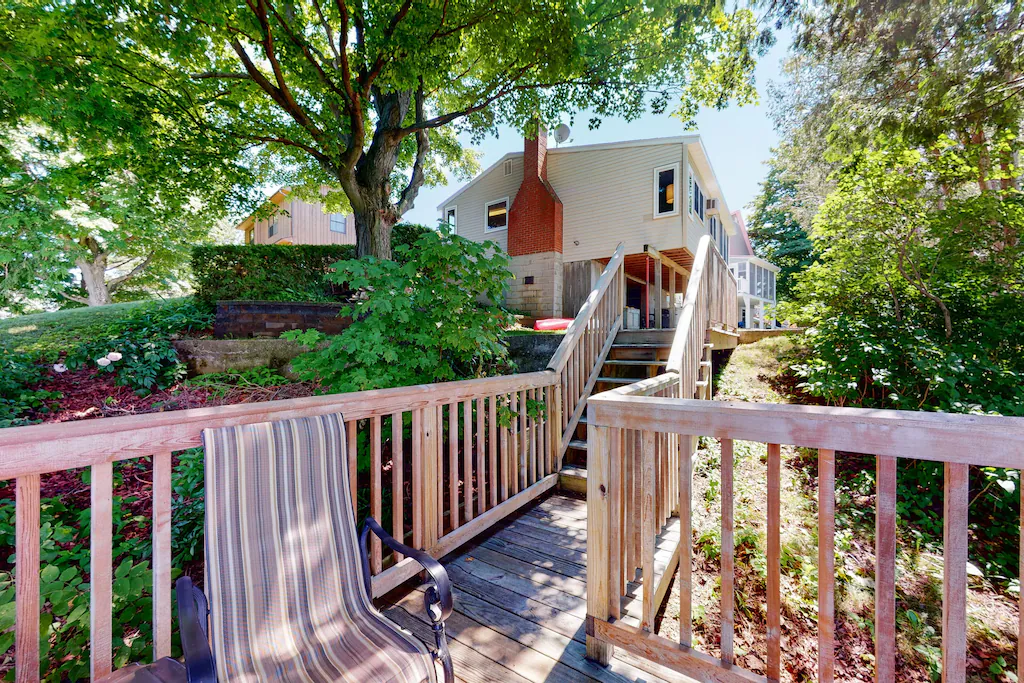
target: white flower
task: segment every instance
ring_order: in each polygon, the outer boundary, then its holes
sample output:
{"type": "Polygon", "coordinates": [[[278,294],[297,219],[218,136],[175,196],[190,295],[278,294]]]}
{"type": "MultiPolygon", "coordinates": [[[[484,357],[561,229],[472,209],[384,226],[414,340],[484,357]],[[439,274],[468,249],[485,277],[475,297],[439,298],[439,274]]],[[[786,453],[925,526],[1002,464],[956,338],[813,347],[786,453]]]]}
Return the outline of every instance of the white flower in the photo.
{"type": "Polygon", "coordinates": [[[58,373],[65,373],[68,369],[66,365],[62,363],[58,363],[53,365],[53,370],[58,373]]]}
{"type": "Polygon", "coordinates": [[[435,323],[437,328],[441,328],[443,324],[443,322],[439,321],[435,323]]]}
{"type": "Polygon", "coordinates": [[[118,361],[122,359],[122,354],[118,352],[111,352],[107,354],[106,358],[111,361],[118,361]]]}
{"type": "Polygon", "coordinates": [[[104,367],[109,366],[112,362],[106,357],[102,357],[96,360],[97,365],[104,367]]]}

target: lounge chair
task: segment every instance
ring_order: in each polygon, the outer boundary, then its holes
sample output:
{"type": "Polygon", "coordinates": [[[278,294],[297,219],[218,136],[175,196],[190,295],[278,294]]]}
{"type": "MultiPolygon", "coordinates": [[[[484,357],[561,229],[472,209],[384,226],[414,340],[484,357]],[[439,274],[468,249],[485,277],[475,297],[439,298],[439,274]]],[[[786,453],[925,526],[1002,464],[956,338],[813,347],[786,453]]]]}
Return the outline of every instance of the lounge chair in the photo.
{"type": "Polygon", "coordinates": [[[340,414],[204,430],[206,493],[206,594],[196,588],[187,576],[176,583],[180,636],[190,683],[221,681],[342,681],[356,683],[414,683],[438,680],[435,659],[446,683],[454,680],[443,624],[452,609],[451,586],[444,568],[425,552],[405,546],[388,535],[373,518],[367,519],[358,543],[349,486],[344,419],[340,414]],[[420,563],[432,579],[424,600],[438,647],[434,653],[373,608],[366,542],[371,531],[388,547],[420,563]]]}

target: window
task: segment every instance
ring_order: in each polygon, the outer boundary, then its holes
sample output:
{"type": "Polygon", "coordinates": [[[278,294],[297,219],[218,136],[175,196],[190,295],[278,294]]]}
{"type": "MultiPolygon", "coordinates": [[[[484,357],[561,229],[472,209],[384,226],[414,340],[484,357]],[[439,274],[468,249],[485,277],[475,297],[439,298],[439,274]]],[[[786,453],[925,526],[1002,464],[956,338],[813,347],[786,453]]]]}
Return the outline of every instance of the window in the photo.
{"type": "Polygon", "coordinates": [[[746,262],[740,262],[738,265],[738,276],[746,279],[747,273],[747,266],[746,262]]]}
{"type": "Polygon", "coordinates": [[[507,197],[502,199],[491,202],[486,205],[485,214],[485,232],[489,232],[506,229],[508,224],[508,207],[509,201],[507,197]]]}
{"type": "Polygon", "coordinates": [[[452,206],[445,209],[444,218],[444,222],[450,226],[453,230],[457,228],[457,207],[452,206]]]}
{"type": "Polygon", "coordinates": [[[505,161],[503,166],[504,176],[511,176],[513,171],[513,160],[510,159],[505,161]]]}
{"type": "Polygon", "coordinates": [[[703,222],[705,218],[705,197],[701,188],[695,180],[693,182],[693,212],[696,213],[700,220],[703,222]]]}
{"type": "Polygon", "coordinates": [[[770,288],[768,298],[773,301],[776,299],[776,274],[774,271],[770,271],[770,288]]]}
{"type": "Polygon", "coordinates": [[[332,213],[330,216],[330,231],[343,234],[347,232],[347,218],[344,214],[336,213],[332,213]]]}
{"type": "Polygon", "coordinates": [[[277,216],[275,215],[270,218],[268,224],[268,237],[272,237],[276,235],[278,231],[277,216]]]}
{"type": "Polygon", "coordinates": [[[674,215],[678,213],[676,193],[676,180],[678,165],[655,169],[655,200],[654,213],[655,217],[674,215]]]}

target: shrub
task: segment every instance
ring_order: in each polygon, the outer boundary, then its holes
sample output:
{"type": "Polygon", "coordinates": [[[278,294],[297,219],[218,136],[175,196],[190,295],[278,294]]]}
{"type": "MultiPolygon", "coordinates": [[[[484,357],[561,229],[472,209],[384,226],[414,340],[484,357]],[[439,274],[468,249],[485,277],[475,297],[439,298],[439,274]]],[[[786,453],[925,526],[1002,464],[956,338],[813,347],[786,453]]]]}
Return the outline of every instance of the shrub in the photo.
{"type": "Polygon", "coordinates": [[[60,397],[60,393],[32,389],[28,388],[44,379],[44,372],[42,366],[38,364],[34,357],[26,354],[11,354],[0,357],[0,428],[23,425],[33,421],[28,418],[31,413],[47,412],[52,401],[60,397]]]}
{"type": "Polygon", "coordinates": [[[217,301],[235,300],[302,301],[320,302],[338,300],[345,291],[342,283],[327,279],[332,264],[338,261],[355,258],[355,245],[248,245],[196,246],[192,252],[192,269],[196,285],[196,300],[212,310],[217,301]]]}
{"type": "Polygon", "coordinates": [[[355,391],[451,380],[494,373],[508,368],[508,351],[502,342],[503,329],[512,323],[511,315],[498,305],[479,303],[483,300],[500,301],[510,273],[507,268],[508,260],[494,242],[477,243],[454,235],[449,231],[421,230],[413,243],[394,245],[396,261],[353,260],[336,263],[330,278],[337,282],[347,282],[360,294],[354,304],[343,309],[340,315],[351,315],[358,321],[338,336],[328,338],[316,330],[286,333],[284,337],[293,339],[313,349],[329,338],[327,346],[304,354],[293,361],[293,367],[302,379],[319,381],[325,389],[334,392],[355,391]]]}
{"type": "Polygon", "coordinates": [[[184,377],[185,368],[171,342],[172,334],[206,329],[212,325],[212,316],[190,300],[184,299],[174,305],[146,306],[133,309],[125,316],[94,330],[91,338],[69,351],[65,363],[71,369],[93,364],[105,372],[114,373],[118,384],[130,387],[141,393],[166,388],[184,377]]]}

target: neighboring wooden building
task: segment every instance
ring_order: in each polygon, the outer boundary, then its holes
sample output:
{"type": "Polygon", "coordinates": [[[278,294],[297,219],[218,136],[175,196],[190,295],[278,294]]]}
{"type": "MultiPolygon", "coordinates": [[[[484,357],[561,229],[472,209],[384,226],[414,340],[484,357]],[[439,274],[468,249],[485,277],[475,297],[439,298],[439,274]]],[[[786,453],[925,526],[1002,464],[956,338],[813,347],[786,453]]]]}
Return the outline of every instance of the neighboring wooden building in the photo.
{"type": "Polygon", "coordinates": [[[257,220],[251,215],[237,225],[237,229],[245,232],[245,244],[356,244],[354,216],[350,214],[326,213],[323,205],[289,197],[289,188],[281,188],[270,197],[269,201],[277,206],[278,210],[270,217],[257,220]]]}
{"type": "Polygon", "coordinates": [[[734,241],[734,246],[728,257],[730,268],[737,280],[739,315],[739,326],[750,329],[766,329],[774,326],[774,310],[777,302],[776,295],[776,278],[780,269],[775,265],[755,255],[741,213],[737,211],[732,215],[740,237],[734,241]]]}
{"type": "Polygon", "coordinates": [[[692,135],[548,149],[546,132],[542,129],[534,139],[524,140],[524,151],[508,153],[437,207],[443,220],[455,226],[457,234],[478,241],[493,240],[511,255],[514,278],[506,302],[510,307],[540,317],[574,316],[599,273],[601,264],[608,261],[620,242],[625,243],[628,303],[639,312],[640,326],[673,327],[675,311],[680,305],[700,237],[711,233],[720,251],[727,257],[730,237],[737,232],[699,134],[692,135]],[[657,320],[658,310],[666,320],[657,320]]]}

